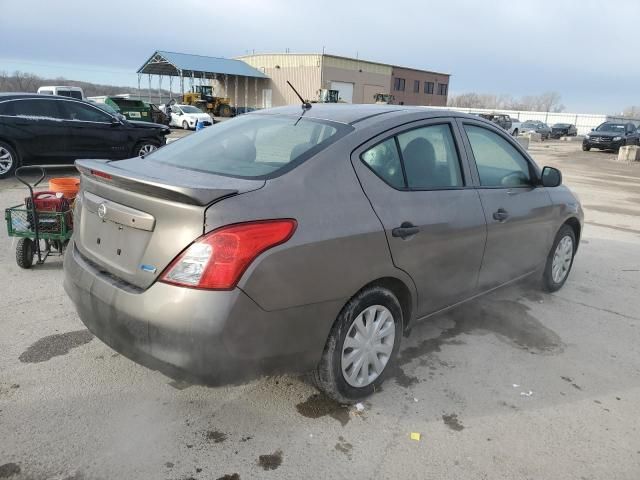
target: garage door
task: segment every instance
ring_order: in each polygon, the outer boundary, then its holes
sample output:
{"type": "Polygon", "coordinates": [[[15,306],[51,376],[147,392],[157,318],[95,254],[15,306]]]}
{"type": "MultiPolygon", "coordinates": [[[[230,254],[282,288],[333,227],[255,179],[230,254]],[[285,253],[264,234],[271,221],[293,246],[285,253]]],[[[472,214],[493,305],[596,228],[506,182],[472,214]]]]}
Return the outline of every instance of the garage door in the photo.
{"type": "Polygon", "coordinates": [[[354,85],[353,83],[339,82],[335,82],[331,81],[331,90],[339,90],[339,100],[348,103],[353,103],[353,95],[354,85]]]}

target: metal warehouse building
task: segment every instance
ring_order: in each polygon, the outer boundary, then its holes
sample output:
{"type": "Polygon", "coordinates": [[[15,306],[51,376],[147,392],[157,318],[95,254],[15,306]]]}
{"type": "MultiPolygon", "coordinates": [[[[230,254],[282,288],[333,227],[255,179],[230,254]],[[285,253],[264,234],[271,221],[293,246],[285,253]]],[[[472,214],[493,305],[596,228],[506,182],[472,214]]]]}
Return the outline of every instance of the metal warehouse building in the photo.
{"type": "Polygon", "coordinates": [[[450,74],[403,67],[387,64],[327,54],[306,54],[286,53],[284,54],[259,54],[236,57],[270,77],[261,93],[263,107],[279,106],[297,103],[298,99],[286,83],[288,79],[306,100],[317,100],[320,89],[338,90],[341,101],[349,103],[374,103],[374,95],[379,93],[392,94],[396,104],[435,106],[446,106],[450,74]]]}
{"type": "Polygon", "coordinates": [[[278,54],[257,54],[228,59],[163,51],[155,51],[138,70],[138,87],[139,93],[143,76],[148,76],[148,96],[151,101],[152,77],[156,77],[159,96],[163,85],[168,86],[171,98],[177,86],[179,96],[199,84],[212,84],[215,95],[229,98],[233,107],[240,109],[266,108],[298,103],[299,99],[285,82],[290,81],[305,99],[311,101],[318,100],[320,89],[338,90],[340,101],[348,103],[374,103],[375,94],[392,94],[396,104],[432,106],[446,106],[450,76],[446,74],[321,53],[313,54],[282,53],[278,54]]]}

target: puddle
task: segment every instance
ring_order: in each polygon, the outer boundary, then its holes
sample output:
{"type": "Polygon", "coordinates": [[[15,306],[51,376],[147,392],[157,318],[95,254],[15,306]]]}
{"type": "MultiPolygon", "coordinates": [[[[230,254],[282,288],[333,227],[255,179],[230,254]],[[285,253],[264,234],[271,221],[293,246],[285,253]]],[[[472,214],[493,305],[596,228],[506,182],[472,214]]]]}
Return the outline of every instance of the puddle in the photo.
{"type": "Polygon", "coordinates": [[[465,427],[460,422],[457,416],[457,414],[451,414],[447,415],[442,415],[442,419],[445,424],[446,425],[451,429],[455,431],[462,431],[465,427]]]}
{"type": "Polygon", "coordinates": [[[225,433],[217,431],[213,430],[215,431],[210,431],[206,432],[205,437],[208,441],[210,441],[214,443],[222,443],[227,440],[228,436],[225,433]]]}
{"type": "Polygon", "coordinates": [[[26,363],[38,363],[47,361],[54,357],[65,355],[73,349],[89,342],[93,339],[93,335],[86,329],[82,330],[52,335],[40,339],[33,344],[24,352],[18,357],[20,361],[26,363]]]}
{"type": "MultiPolygon", "coordinates": [[[[431,364],[427,359],[433,354],[441,351],[443,345],[459,345],[465,343],[456,338],[462,334],[493,334],[513,346],[535,354],[542,353],[558,353],[563,351],[564,345],[560,337],[529,313],[530,309],[527,305],[516,300],[496,299],[485,297],[464,304],[450,311],[426,320],[424,326],[417,325],[414,331],[414,336],[419,338],[419,331],[423,328],[433,329],[434,325],[444,325],[438,337],[425,339],[401,349],[399,353],[397,366],[392,374],[399,386],[409,387],[420,381],[417,377],[407,375],[401,367],[419,359],[424,365],[431,364]]],[[[539,293],[526,291],[519,296],[534,302],[542,302],[545,297],[539,293]]],[[[443,365],[452,368],[453,365],[443,365]]]]}
{"type": "Polygon", "coordinates": [[[20,466],[15,463],[7,463],[0,466],[0,478],[9,478],[15,475],[20,474],[21,470],[20,466]]]}
{"type": "Polygon", "coordinates": [[[281,466],[283,457],[283,452],[280,450],[278,450],[272,454],[264,455],[260,455],[258,460],[258,464],[265,470],[275,470],[281,466]]]}
{"type": "Polygon", "coordinates": [[[349,408],[329,398],[322,394],[314,394],[307,399],[307,400],[296,405],[297,411],[302,415],[308,418],[316,419],[325,416],[329,416],[337,420],[344,426],[350,421],[349,408]]]}

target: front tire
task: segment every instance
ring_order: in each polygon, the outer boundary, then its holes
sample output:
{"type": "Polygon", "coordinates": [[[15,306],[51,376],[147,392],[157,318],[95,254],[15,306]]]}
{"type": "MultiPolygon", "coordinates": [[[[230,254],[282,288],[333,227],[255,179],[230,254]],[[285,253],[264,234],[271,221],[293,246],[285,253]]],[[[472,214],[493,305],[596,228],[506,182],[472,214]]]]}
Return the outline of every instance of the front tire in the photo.
{"type": "Polygon", "coordinates": [[[183,121],[182,126],[183,130],[188,130],[190,129],[187,121],[183,121]]]}
{"type": "Polygon", "coordinates": [[[29,238],[20,238],[17,244],[16,251],[16,262],[20,268],[27,269],[31,268],[33,263],[34,247],[34,242],[29,238]]]}
{"type": "Polygon", "coordinates": [[[402,334],[403,316],[399,301],[391,291],[381,287],[370,287],[363,290],[350,300],[342,309],[331,330],[321,359],[317,367],[312,373],[312,379],[316,386],[328,396],[341,403],[352,403],[367,397],[376,391],[382,383],[396,360],[402,334]]]}
{"type": "Polygon", "coordinates": [[[587,145],[583,144],[582,146],[582,150],[587,152],[591,150],[591,147],[587,145]]]}
{"type": "Polygon", "coordinates": [[[548,256],[543,275],[543,289],[549,292],[554,292],[562,288],[568,277],[571,270],[576,249],[576,238],[573,229],[567,225],[563,225],[558,232],[548,256]]]}

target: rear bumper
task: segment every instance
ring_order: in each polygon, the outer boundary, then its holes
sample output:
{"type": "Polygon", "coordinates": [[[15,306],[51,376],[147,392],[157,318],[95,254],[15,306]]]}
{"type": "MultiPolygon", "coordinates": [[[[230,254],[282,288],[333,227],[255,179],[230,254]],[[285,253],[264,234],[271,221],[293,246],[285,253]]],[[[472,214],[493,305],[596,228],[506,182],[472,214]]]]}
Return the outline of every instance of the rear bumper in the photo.
{"type": "Polygon", "coordinates": [[[239,289],[231,291],[204,291],[179,287],[157,282],[145,291],[139,291],[98,270],[81,256],[72,241],[67,249],[64,262],[64,288],[73,302],[82,321],[92,333],[108,345],[125,356],[147,367],[161,371],[169,376],[194,382],[219,385],[241,381],[268,373],[303,372],[312,369],[319,361],[331,326],[344,302],[334,301],[271,312],[265,311],[239,289]]]}

